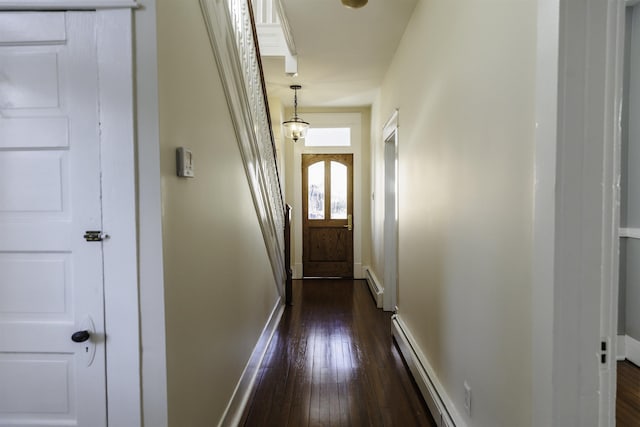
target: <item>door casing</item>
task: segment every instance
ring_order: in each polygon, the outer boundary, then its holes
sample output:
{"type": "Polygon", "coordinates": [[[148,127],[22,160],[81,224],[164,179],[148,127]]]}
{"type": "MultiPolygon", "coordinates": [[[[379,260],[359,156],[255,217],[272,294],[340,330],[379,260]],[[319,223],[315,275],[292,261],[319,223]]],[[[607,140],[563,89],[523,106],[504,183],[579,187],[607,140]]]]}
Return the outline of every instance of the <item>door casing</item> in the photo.
{"type": "Polygon", "coordinates": [[[133,89],[133,43],[132,12],[130,8],[97,10],[98,36],[98,59],[100,79],[99,92],[100,103],[102,183],[103,187],[103,228],[111,237],[104,247],[105,297],[105,323],[107,330],[107,381],[108,417],[110,426],[142,426],[141,401],[140,333],[138,286],[138,269],[136,192],[133,89]]]}
{"type": "Polygon", "coordinates": [[[384,179],[385,183],[384,202],[384,278],[383,309],[387,311],[396,311],[399,298],[398,261],[398,143],[398,123],[399,111],[395,110],[384,126],[382,135],[384,146],[384,179]]]}
{"type": "Polygon", "coordinates": [[[533,184],[532,311],[531,351],[532,371],[532,425],[595,426],[612,426],[615,421],[611,398],[615,393],[615,345],[612,341],[617,325],[617,252],[619,153],[620,139],[618,121],[621,103],[621,59],[624,23],[624,0],[601,1],[540,0],[537,5],[537,33],[534,180],[533,184]],[[607,363],[599,364],[600,349],[603,339],[607,344],[607,363]]]}
{"type": "Polygon", "coordinates": [[[291,170],[292,182],[286,187],[292,189],[288,200],[293,200],[292,207],[293,257],[293,278],[298,279],[302,277],[302,180],[301,169],[303,153],[312,153],[321,154],[336,153],[353,154],[353,187],[354,209],[353,213],[354,219],[353,241],[354,263],[354,278],[363,278],[362,247],[363,221],[356,218],[362,218],[363,208],[362,200],[363,196],[362,157],[362,131],[361,127],[362,117],[361,113],[304,113],[304,118],[310,122],[312,127],[349,127],[351,131],[351,147],[305,147],[303,141],[299,141],[294,145],[292,145],[288,154],[287,162],[291,161],[287,168],[289,174],[291,170]]]}

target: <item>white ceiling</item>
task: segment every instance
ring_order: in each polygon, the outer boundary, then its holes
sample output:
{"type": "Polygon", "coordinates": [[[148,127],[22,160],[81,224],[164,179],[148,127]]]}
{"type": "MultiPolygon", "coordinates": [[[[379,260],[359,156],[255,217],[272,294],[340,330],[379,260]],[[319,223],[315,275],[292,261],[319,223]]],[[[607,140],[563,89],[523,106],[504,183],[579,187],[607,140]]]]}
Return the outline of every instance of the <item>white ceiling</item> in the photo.
{"type": "Polygon", "coordinates": [[[298,107],[360,106],[371,104],[407,25],[417,0],[370,0],[365,7],[353,10],[344,7],[339,0],[281,0],[291,27],[298,55],[298,77],[290,77],[284,74],[284,58],[262,58],[268,94],[281,100],[284,105],[292,105],[293,91],[288,87],[292,84],[301,84],[303,89],[298,92],[298,107]]]}

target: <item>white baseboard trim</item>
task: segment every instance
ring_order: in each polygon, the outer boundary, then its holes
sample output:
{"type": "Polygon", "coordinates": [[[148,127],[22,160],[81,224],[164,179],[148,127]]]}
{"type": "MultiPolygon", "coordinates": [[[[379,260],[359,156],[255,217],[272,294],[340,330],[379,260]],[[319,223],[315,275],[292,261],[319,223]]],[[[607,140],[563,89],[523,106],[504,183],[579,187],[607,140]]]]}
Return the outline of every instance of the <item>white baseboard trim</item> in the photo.
{"type": "Polygon", "coordinates": [[[270,342],[283,314],[285,306],[282,301],[279,297],[262,332],[246,366],[223,415],[217,427],[238,426],[251,396],[255,383],[256,378],[270,342]]]}
{"type": "Polygon", "coordinates": [[[446,393],[443,387],[436,377],[435,373],[427,359],[417,345],[411,333],[401,319],[397,314],[392,317],[392,333],[411,372],[421,392],[438,427],[467,427],[452,401],[446,393]]]}
{"type": "Polygon", "coordinates": [[[354,263],[354,268],[353,275],[354,279],[364,279],[366,278],[364,274],[363,269],[362,263],[354,263]]]}
{"type": "Polygon", "coordinates": [[[374,273],[369,266],[363,267],[364,272],[364,276],[367,281],[370,290],[376,302],[377,308],[382,308],[383,304],[383,289],[377,277],[374,273]]]}
{"type": "Polygon", "coordinates": [[[626,359],[626,336],[624,335],[618,335],[616,338],[616,360],[618,361],[622,361],[626,359]]]}
{"type": "Polygon", "coordinates": [[[640,341],[637,340],[627,335],[625,337],[626,355],[626,359],[627,359],[637,365],[640,365],[640,341]]]}

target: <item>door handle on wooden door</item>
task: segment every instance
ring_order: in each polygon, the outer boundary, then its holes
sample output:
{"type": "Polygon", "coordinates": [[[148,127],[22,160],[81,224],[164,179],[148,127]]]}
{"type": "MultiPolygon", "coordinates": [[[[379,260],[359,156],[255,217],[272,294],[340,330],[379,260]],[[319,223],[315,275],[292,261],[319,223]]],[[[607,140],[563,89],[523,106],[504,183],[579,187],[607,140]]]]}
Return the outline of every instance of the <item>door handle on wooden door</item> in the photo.
{"type": "Polygon", "coordinates": [[[347,224],[345,225],[343,225],[343,227],[349,229],[347,230],[352,231],[353,227],[352,216],[352,214],[348,214],[347,219],[347,224]]]}

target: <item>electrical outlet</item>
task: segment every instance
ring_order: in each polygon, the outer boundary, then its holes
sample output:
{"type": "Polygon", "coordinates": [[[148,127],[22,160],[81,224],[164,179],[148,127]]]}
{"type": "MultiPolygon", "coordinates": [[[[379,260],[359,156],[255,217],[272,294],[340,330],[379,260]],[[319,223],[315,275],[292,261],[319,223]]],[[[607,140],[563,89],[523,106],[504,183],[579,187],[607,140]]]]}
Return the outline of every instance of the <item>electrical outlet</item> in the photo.
{"type": "Polygon", "coordinates": [[[464,406],[466,412],[469,417],[471,416],[471,388],[467,382],[465,380],[464,384],[465,394],[464,406]]]}

